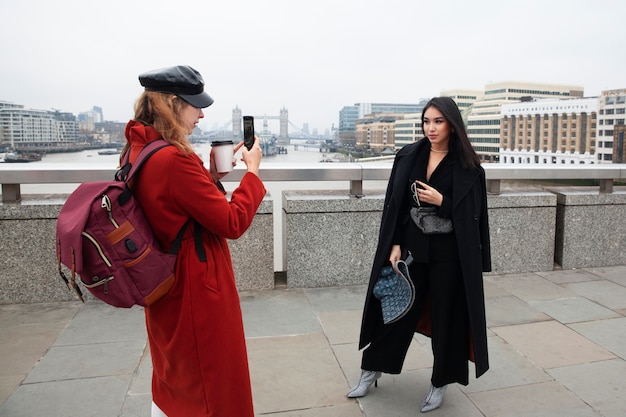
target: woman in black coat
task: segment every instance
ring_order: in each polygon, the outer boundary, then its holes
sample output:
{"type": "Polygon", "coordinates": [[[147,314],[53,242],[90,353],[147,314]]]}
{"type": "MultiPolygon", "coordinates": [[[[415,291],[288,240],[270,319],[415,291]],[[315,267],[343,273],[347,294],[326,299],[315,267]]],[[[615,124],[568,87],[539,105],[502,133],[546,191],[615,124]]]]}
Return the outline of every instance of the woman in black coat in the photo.
{"type": "Polygon", "coordinates": [[[446,387],[450,383],[468,384],[468,360],[475,362],[476,378],[488,371],[488,357],[482,272],[491,271],[490,249],[485,174],[467,136],[461,115],[455,102],[446,96],[430,99],[422,113],[422,128],[426,138],[402,148],[395,158],[385,198],[378,244],[365,301],[359,345],[359,349],[363,349],[362,372],[359,384],[348,393],[349,398],[363,397],[383,373],[399,374],[414,333],[418,331],[430,337],[434,359],[430,390],[421,407],[422,413],[441,406],[446,387]],[[409,266],[410,277],[415,287],[415,301],[406,315],[393,323],[383,324],[381,301],[372,294],[381,269],[407,257],[409,252],[414,260],[409,266]],[[410,215],[410,209],[418,204],[422,206],[435,207],[438,217],[452,220],[453,230],[446,234],[424,234],[416,225],[410,215]]]}

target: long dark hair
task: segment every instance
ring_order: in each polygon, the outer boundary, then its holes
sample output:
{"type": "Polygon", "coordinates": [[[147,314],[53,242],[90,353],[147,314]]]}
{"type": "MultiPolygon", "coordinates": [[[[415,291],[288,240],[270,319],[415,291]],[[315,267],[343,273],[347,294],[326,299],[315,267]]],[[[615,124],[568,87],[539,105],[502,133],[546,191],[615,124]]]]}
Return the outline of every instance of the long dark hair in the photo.
{"type": "Polygon", "coordinates": [[[450,124],[451,130],[449,144],[449,149],[454,153],[461,156],[460,160],[464,168],[472,168],[480,166],[481,163],[469,140],[461,114],[454,100],[449,97],[434,97],[424,107],[421,118],[422,122],[422,131],[426,137],[424,129],[424,114],[428,108],[433,107],[440,111],[445,119],[450,124]]]}

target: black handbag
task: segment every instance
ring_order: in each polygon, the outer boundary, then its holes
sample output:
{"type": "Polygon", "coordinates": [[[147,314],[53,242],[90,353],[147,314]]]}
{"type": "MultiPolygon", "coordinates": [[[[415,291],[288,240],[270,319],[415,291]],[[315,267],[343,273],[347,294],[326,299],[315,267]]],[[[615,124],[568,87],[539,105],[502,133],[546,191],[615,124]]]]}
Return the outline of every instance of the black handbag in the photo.
{"type": "Polygon", "coordinates": [[[421,207],[412,207],[410,211],[410,216],[418,228],[425,234],[447,234],[453,232],[453,225],[451,219],[444,218],[437,215],[437,207],[421,207]]]}
{"type": "Polygon", "coordinates": [[[418,228],[425,234],[447,234],[453,232],[453,224],[451,219],[438,216],[436,207],[427,207],[421,206],[416,187],[417,187],[414,182],[411,186],[411,190],[413,194],[413,199],[417,205],[417,207],[412,207],[410,211],[410,216],[418,228]]]}

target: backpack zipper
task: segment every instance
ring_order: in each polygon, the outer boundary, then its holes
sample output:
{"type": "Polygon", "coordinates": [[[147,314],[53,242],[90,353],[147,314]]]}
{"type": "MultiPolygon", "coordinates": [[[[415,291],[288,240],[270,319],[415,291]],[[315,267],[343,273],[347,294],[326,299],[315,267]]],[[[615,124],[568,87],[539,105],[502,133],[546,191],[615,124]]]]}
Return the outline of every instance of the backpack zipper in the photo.
{"type": "Polygon", "coordinates": [[[112,207],[111,202],[109,198],[105,193],[102,197],[101,203],[101,207],[105,209],[106,209],[109,219],[116,229],[119,228],[119,224],[117,223],[113,217],[112,212],[112,207]]]}
{"type": "Polygon", "coordinates": [[[82,234],[85,237],[92,243],[98,252],[103,261],[105,262],[108,267],[111,267],[112,265],[110,261],[106,256],[103,251],[101,247],[98,243],[92,236],[87,233],[83,231],[82,234]]]}

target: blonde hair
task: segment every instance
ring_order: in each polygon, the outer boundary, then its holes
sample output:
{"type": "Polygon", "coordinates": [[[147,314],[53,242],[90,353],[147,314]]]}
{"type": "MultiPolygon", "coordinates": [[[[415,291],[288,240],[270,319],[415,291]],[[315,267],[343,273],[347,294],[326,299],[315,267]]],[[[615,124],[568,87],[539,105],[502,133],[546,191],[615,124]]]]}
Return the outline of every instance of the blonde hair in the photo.
{"type": "MultiPolygon", "coordinates": [[[[181,116],[184,107],[190,105],[183,100],[170,93],[166,93],[150,91],[144,91],[136,102],[134,107],[135,113],[134,120],[153,127],[161,136],[165,140],[177,148],[184,154],[192,154],[193,150],[187,136],[187,131],[183,123],[181,116]]],[[[122,153],[122,156],[129,145],[128,141],[122,153]]]]}

